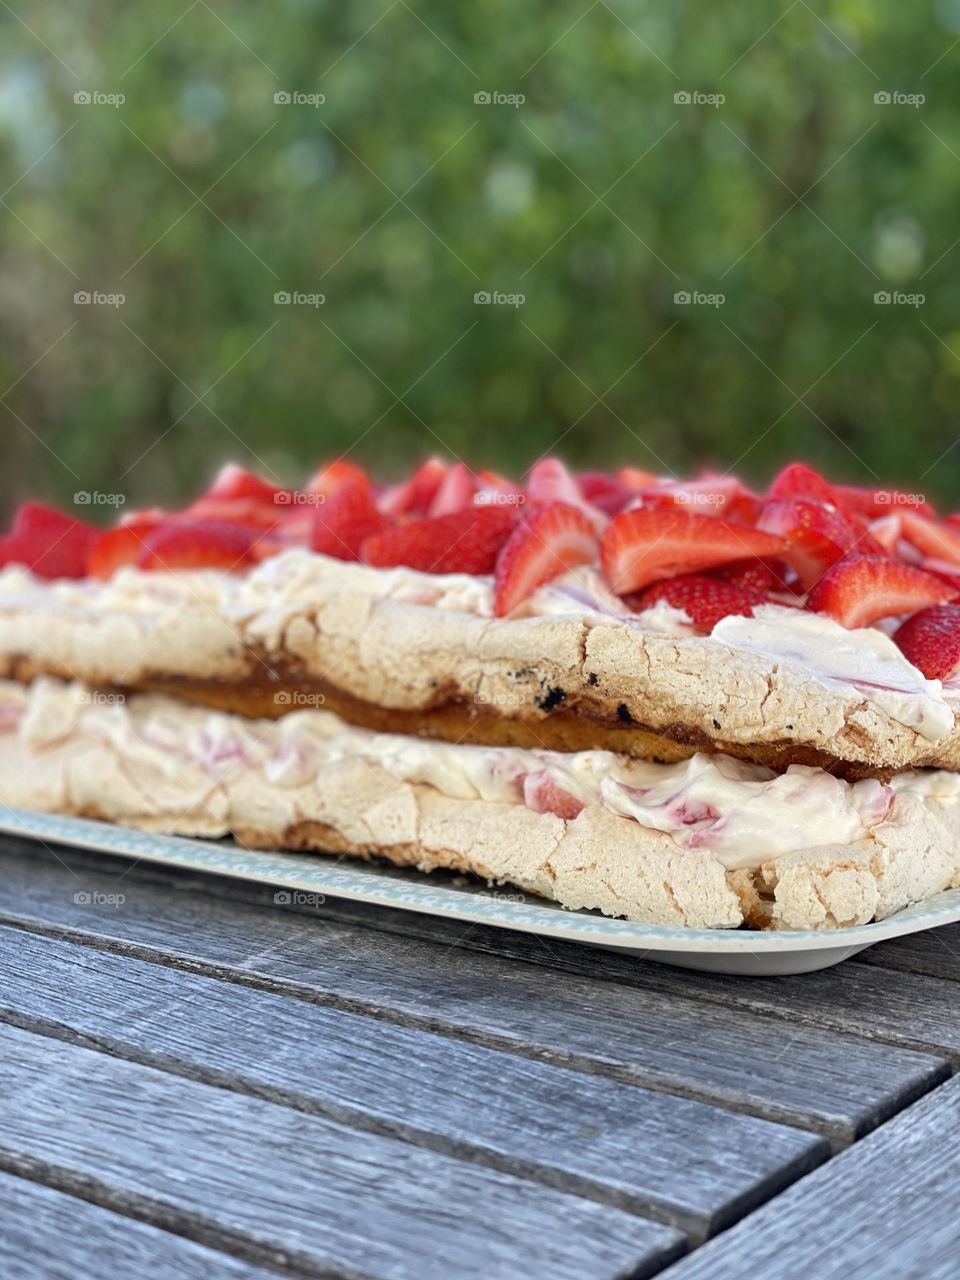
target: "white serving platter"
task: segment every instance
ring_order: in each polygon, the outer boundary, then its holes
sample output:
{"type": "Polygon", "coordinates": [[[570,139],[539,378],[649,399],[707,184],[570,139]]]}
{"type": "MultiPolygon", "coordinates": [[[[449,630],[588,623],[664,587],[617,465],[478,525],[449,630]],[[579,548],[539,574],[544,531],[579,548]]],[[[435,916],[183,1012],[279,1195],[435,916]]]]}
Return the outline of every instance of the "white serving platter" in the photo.
{"type": "Polygon", "coordinates": [[[51,844],[275,886],[274,901],[280,910],[314,905],[327,896],[609,948],[645,959],[703,971],[750,976],[772,976],[804,973],[830,967],[878,942],[960,921],[960,889],[947,891],[878,923],[838,930],[765,932],[664,927],[611,919],[594,912],[564,910],[559,905],[515,891],[489,889],[480,881],[446,875],[425,876],[421,873],[341,858],[244,849],[227,840],[198,840],[148,833],[107,823],[0,807],[0,832],[32,838],[51,844]]]}

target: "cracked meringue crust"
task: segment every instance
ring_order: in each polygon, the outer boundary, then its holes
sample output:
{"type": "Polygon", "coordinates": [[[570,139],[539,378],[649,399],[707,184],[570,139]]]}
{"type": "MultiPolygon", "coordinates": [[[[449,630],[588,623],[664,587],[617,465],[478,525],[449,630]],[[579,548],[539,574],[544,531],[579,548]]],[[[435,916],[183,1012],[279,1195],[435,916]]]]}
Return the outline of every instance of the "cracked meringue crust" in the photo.
{"type": "Polygon", "coordinates": [[[614,756],[580,760],[571,755],[451,746],[353,729],[326,712],[299,712],[278,723],[219,715],[154,695],[118,701],[81,687],[43,679],[30,688],[0,684],[0,803],[101,819],[168,834],[217,837],[229,834],[254,847],[384,858],[398,866],[466,872],[577,908],[653,924],[714,928],[837,928],[877,920],[960,882],[960,838],[956,822],[960,780],[941,772],[903,774],[890,788],[873,781],[851,784],[803,769],[783,776],[711,755],[677,766],[642,765],[614,756]],[[525,783],[545,773],[584,796],[576,817],[530,806],[525,783]],[[688,790],[699,778],[713,804],[690,812],[705,793],[688,790]],[[849,844],[822,843],[843,833],[849,844]]]}
{"type": "Polygon", "coordinates": [[[396,571],[380,572],[296,550],[269,561],[243,579],[209,573],[159,575],[125,571],[113,583],[43,584],[10,569],[0,576],[0,674],[26,681],[41,673],[134,689],[153,687],[244,714],[277,715],[322,696],[343,717],[381,729],[476,742],[533,744],[567,750],[605,747],[643,758],[672,760],[706,748],[784,769],[789,763],[808,763],[851,778],[923,766],[960,770],[960,737],[952,710],[937,696],[948,726],[922,732],[923,717],[900,719],[878,692],[832,680],[796,660],[747,648],[717,637],[645,631],[635,616],[559,603],[555,593],[541,615],[494,619],[485,615],[483,581],[396,571]]]}

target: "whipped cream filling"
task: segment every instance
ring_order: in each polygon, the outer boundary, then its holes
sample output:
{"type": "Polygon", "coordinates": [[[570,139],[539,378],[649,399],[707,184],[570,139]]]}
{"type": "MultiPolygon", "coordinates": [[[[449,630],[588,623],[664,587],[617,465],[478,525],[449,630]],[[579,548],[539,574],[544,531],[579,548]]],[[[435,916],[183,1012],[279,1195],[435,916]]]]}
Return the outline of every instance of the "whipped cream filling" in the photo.
{"type": "Polygon", "coordinates": [[[875,627],[849,630],[827,616],[765,604],[754,609],[753,618],[731,616],[723,619],[714,627],[710,638],[739,650],[800,667],[824,685],[872,702],[895,720],[911,728],[929,741],[940,741],[954,730],[954,715],[939,680],[929,680],[909,662],[890,638],[875,627]]]}
{"type": "MultiPolygon", "coordinates": [[[[904,772],[888,785],[872,779],[850,784],[816,768],[795,765],[779,776],[767,768],[719,755],[702,755],[671,765],[634,761],[603,750],[574,753],[454,744],[358,729],[323,709],[292,712],[278,721],[248,719],[179,703],[159,696],[138,696],[127,701],[52,680],[39,680],[29,687],[0,681],[0,735],[12,735],[27,753],[101,749],[120,761],[125,781],[139,774],[147,804],[181,806],[219,786],[241,786],[263,796],[267,807],[271,791],[311,787],[336,764],[358,760],[377,766],[399,781],[429,786],[449,797],[519,805],[572,820],[586,806],[595,805],[665,835],[692,855],[714,856],[725,868],[754,867],[777,855],[823,845],[846,845],[864,838],[885,821],[895,793],[913,791],[926,800],[951,807],[960,804],[960,776],[942,771],[904,772]]],[[[106,794],[116,782],[106,759],[102,784],[106,794]]]]}

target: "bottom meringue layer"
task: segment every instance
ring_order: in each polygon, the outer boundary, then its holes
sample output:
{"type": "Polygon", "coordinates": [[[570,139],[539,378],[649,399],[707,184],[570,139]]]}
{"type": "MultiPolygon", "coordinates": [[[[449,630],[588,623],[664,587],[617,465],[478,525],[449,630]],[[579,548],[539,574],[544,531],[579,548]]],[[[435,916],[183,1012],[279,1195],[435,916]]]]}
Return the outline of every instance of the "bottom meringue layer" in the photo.
{"type": "Polygon", "coordinates": [[[720,755],[698,755],[670,766],[636,761],[604,751],[565,752],[459,745],[358,729],[323,709],[295,711],[279,720],[251,720],[149,695],[128,698],[48,679],[28,686],[0,681],[0,802],[26,808],[90,816],[172,834],[235,837],[257,846],[381,857],[426,871],[446,867],[517,886],[567,905],[650,923],[712,927],[824,928],[867,923],[960,882],[960,776],[942,771],[905,772],[885,784],[869,778],[852,784],[812,767],[796,765],[781,773],[720,755]]]}

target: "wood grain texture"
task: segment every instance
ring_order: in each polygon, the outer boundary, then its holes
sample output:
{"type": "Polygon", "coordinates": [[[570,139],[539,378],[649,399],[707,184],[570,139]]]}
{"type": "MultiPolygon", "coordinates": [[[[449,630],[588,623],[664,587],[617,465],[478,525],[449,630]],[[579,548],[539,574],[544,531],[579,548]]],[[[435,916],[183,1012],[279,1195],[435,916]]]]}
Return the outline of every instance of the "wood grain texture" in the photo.
{"type": "Polygon", "coordinates": [[[666,1280],[778,1280],[953,1280],[960,1274],[960,1081],[951,1081],[717,1239],[663,1274],[666,1280]]]}
{"type": "MultiPolygon", "coordinates": [[[[470,951],[446,938],[442,944],[364,928],[319,914],[314,917],[225,900],[217,877],[190,877],[180,888],[119,864],[97,869],[65,851],[58,855],[82,868],[78,875],[46,855],[3,857],[5,916],[75,931],[72,936],[129,951],[135,945],[150,956],[346,1007],[652,1088],[819,1131],[841,1145],[893,1114],[949,1074],[940,1058],[824,1032],[820,1026],[754,1016],[742,1008],[731,1018],[728,1003],[698,998],[710,979],[614,956],[632,982],[584,977],[568,963],[549,969],[544,965],[562,949],[540,938],[524,938],[521,944],[544,961],[517,965],[515,958],[470,951]],[[74,901],[76,892],[115,892],[120,886],[127,897],[121,907],[94,907],[74,901]]],[[[767,1012],[790,1010],[795,979],[760,983],[760,997],[773,988],[767,1012]]],[[[744,1005],[758,980],[730,981],[744,1005]]],[[[842,1006],[831,1013],[839,1031],[844,1025],[842,1006]]],[[[467,944],[476,931],[463,925],[460,940],[467,944]]]]}
{"type": "Polygon", "coordinates": [[[893,969],[899,969],[941,978],[949,981],[960,982],[960,923],[916,934],[879,945],[862,954],[861,960],[865,963],[893,969]]]}
{"type": "Polygon", "coordinates": [[[305,1275],[369,1276],[391,1280],[449,1280],[450,1276],[513,1280],[517,1275],[585,1280],[653,1274],[682,1249],[682,1237],[672,1230],[622,1212],[404,1143],[357,1131],[276,1104],[185,1079],[8,1026],[0,1027],[0,1163],[9,1172],[28,1172],[67,1191],[84,1189],[90,1199],[210,1243],[223,1241],[251,1261],[286,1266],[305,1275]]]}
{"type": "Polygon", "coordinates": [[[827,1142],[804,1132],[684,1100],[380,1021],[0,926],[0,1019],[283,1103],[483,1163],[676,1225],[697,1242],[734,1220],[830,1155],[827,1142]]]}
{"type": "Polygon", "coordinates": [[[137,1276],[159,1280],[277,1280],[277,1271],[263,1269],[145,1223],[113,1213],[96,1205],[30,1181],[0,1172],[0,1272],[6,1280],[113,1280],[137,1276]]]}

